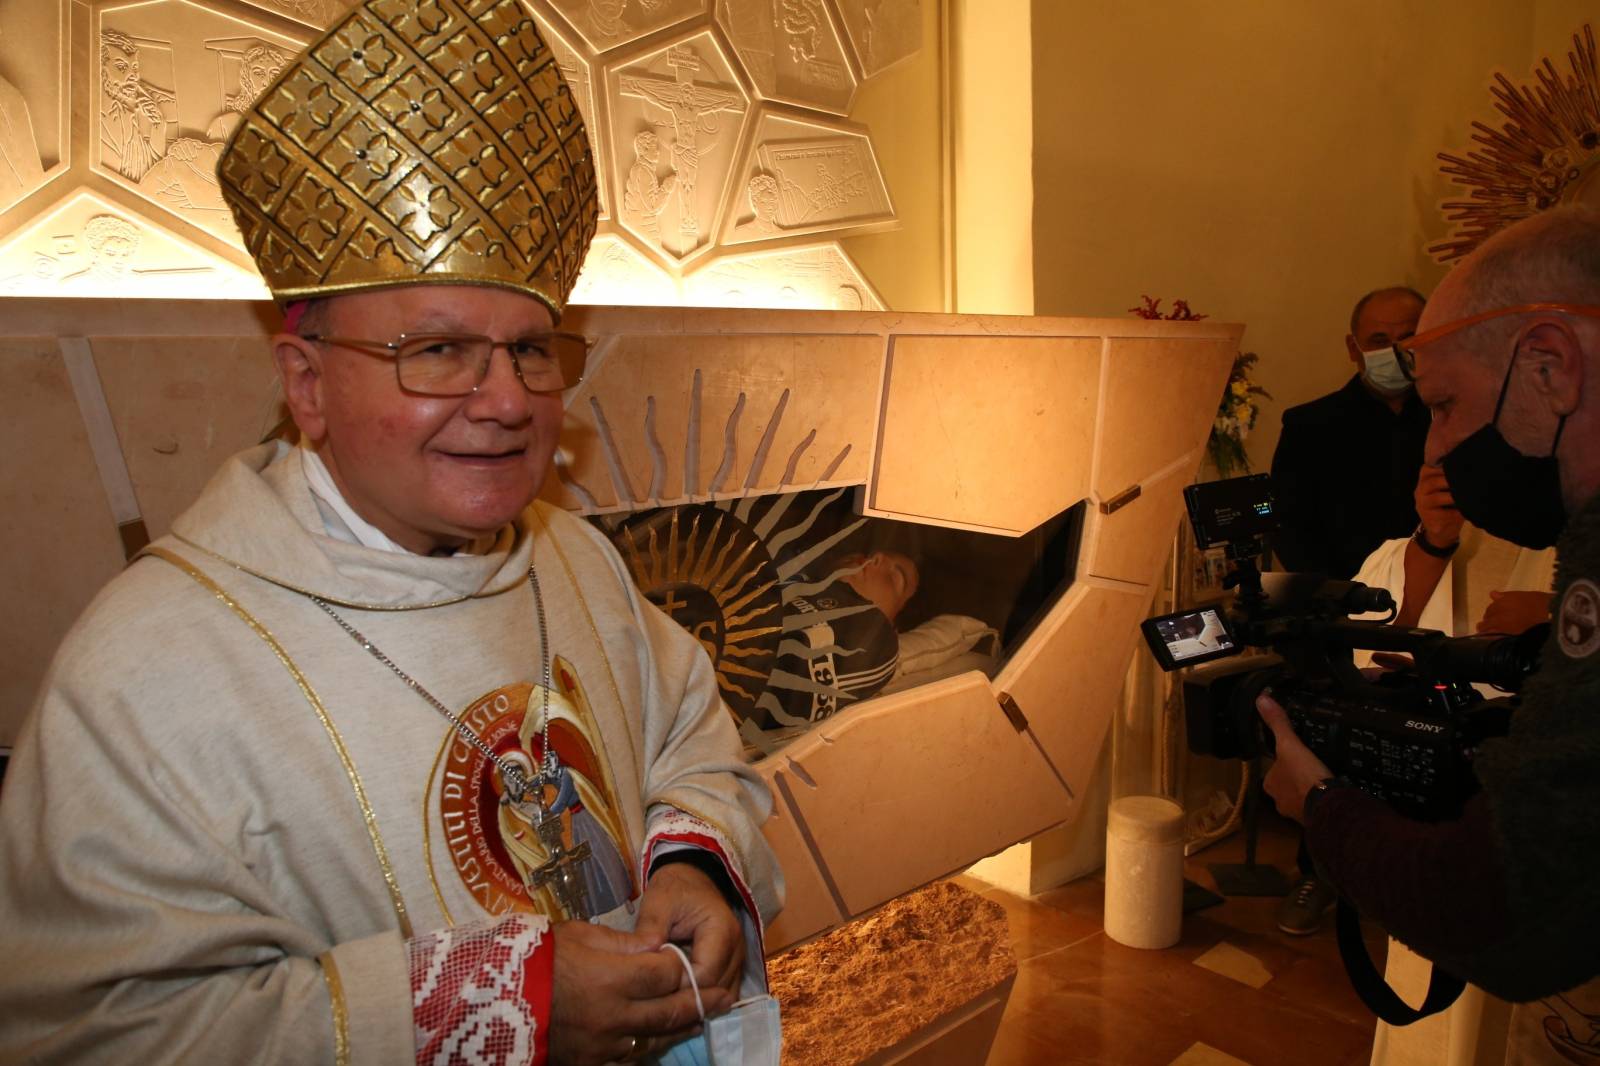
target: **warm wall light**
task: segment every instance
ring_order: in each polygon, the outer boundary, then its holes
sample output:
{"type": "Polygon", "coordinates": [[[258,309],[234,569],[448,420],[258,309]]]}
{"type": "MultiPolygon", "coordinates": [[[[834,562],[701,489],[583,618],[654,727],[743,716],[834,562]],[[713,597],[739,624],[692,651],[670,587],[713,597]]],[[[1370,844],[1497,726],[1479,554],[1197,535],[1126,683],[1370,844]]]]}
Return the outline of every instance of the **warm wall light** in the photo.
{"type": "Polygon", "coordinates": [[[675,278],[638,253],[627,241],[602,234],[591,249],[571,300],[574,304],[852,310],[883,310],[882,300],[847,253],[835,241],[720,258],[685,279],[675,278]]]}

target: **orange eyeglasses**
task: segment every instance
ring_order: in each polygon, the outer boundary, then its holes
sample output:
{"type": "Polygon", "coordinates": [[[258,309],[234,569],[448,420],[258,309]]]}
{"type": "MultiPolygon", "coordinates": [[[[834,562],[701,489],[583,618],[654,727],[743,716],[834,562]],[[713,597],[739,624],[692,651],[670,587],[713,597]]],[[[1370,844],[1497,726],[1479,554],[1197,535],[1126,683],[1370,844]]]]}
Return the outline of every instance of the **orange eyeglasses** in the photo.
{"type": "Polygon", "coordinates": [[[1440,325],[1397,342],[1394,349],[1400,368],[1408,380],[1415,380],[1415,350],[1458,331],[1497,318],[1515,314],[1553,312],[1600,319],[1600,306],[1553,303],[1528,303],[1482,312],[1440,325]]]}

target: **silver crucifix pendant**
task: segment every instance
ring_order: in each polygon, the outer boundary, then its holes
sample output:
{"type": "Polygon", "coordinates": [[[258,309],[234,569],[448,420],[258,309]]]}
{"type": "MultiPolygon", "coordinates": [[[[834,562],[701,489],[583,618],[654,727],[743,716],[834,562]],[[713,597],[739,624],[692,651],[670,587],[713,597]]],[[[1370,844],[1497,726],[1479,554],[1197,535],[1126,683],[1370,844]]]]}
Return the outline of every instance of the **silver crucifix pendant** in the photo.
{"type": "Polygon", "coordinates": [[[548,887],[571,919],[589,920],[592,916],[587,888],[583,878],[582,865],[591,855],[590,844],[585,841],[570,849],[566,848],[560,812],[539,806],[535,829],[550,859],[532,872],[530,888],[548,887]]]}

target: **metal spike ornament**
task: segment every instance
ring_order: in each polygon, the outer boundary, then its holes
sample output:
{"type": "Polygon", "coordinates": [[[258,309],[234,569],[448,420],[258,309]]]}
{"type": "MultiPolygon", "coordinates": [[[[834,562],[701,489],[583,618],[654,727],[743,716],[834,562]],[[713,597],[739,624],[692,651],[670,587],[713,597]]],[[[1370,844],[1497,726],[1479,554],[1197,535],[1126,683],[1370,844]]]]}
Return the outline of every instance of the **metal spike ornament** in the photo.
{"type": "Polygon", "coordinates": [[[783,608],[780,576],[763,539],[735,515],[712,504],[691,504],[651,511],[629,518],[610,534],[640,591],[700,642],[714,665],[723,698],[740,722],[757,715],[756,703],[766,689],[776,663],[783,632],[783,608]]]}
{"type": "Polygon", "coordinates": [[[1428,247],[1437,260],[1444,263],[1465,256],[1498,230],[1559,204],[1581,202],[1600,206],[1600,76],[1593,27],[1586,25],[1573,38],[1573,49],[1568,55],[1570,71],[1562,75],[1548,57],[1535,71],[1534,84],[1520,86],[1498,73],[1491,91],[1498,109],[1507,119],[1498,130],[1476,121],[1472,140],[1484,148],[1461,155],[1440,152],[1441,172],[1469,191],[1470,199],[1444,202],[1445,219],[1458,225],[1447,239],[1428,247]]]}

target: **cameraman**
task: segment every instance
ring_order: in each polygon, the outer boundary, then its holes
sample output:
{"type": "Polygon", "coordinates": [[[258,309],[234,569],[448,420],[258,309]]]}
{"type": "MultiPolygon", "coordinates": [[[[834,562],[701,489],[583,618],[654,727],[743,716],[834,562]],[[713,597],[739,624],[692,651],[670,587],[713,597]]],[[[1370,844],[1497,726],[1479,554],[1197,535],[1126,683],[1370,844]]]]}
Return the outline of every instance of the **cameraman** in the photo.
{"type": "MultiPolygon", "coordinates": [[[[1451,271],[1427,305],[1416,336],[1397,347],[1434,419],[1427,440],[1426,461],[1440,465],[1463,517],[1489,533],[1528,547],[1557,546],[1559,560],[1551,630],[1538,671],[1526,682],[1508,737],[1485,743],[1474,765],[1483,787],[1455,821],[1429,824],[1400,817],[1379,800],[1341,782],[1295,737],[1281,708],[1264,696],[1257,707],[1277,738],[1277,760],[1265,783],[1282,811],[1306,823],[1311,852],[1319,868],[1359,910],[1445,970],[1507,999],[1526,1001],[1572,989],[1600,973],[1600,666],[1600,212],[1567,206],[1521,221],[1486,242],[1451,271]]],[[[1563,998],[1569,1014],[1600,1016],[1600,987],[1590,985],[1563,998]]],[[[1583,1046],[1595,1034],[1574,1032],[1564,1016],[1542,1025],[1552,1051],[1559,1029],[1583,1046]]]]}

